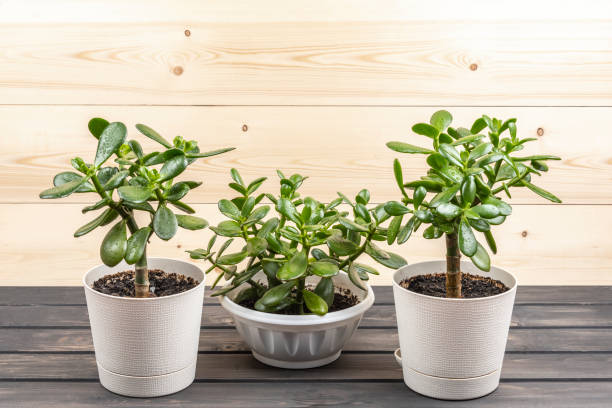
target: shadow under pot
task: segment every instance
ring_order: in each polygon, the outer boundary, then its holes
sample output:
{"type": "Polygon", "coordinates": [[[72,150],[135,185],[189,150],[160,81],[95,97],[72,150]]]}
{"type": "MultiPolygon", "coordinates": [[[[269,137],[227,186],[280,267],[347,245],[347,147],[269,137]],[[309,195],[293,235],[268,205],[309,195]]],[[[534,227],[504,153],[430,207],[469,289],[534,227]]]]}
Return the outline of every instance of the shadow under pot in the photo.
{"type": "Polygon", "coordinates": [[[194,380],[196,367],[204,292],[204,272],[194,264],[178,260],[163,258],[147,258],[149,269],[160,269],[170,273],[182,274],[199,282],[196,287],[174,295],[148,298],[133,298],[106,295],[92,289],[93,282],[104,276],[134,268],[124,262],[112,267],[101,265],[95,267],[85,274],[83,280],[100,382],[107,389],[118,394],[134,397],[154,397],[175,393],[189,386],[194,380]]]}
{"type": "MultiPolygon", "coordinates": [[[[238,332],[251,349],[253,356],[263,363],[271,366],[290,369],[314,368],[328,364],[339,358],[343,347],[355,331],[363,315],[374,304],[374,294],[369,285],[367,291],[359,289],[351,282],[346,273],[342,272],[332,278],[336,290],[348,289],[360,302],[346,309],[330,312],[323,316],[311,315],[287,315],[261,312],[244,307],[232,301],[248,284],[243,284],[219,299],[221,304],[232,316],[238,332]]],[[[253,277],[257,282],[265,283],[265,274],[261,271],[253,277]]],[[[315,285],[318,281],[318,276],[306,278],[306,285],[315,285]]]]}
{"type": "Polygon", "coordinates": [[[469,262],[461,262],[461,271],[498,280],[508,287],[507,291],[493,296],[477,298],[442,298],[415,293],[400,286],[401,282],[414,276],[439,273],[446,270],[446,261],[434,261],[408,265],[396,271],[393,277],[393,287],[401,353],[397,349],[396,357],[402,366],[404,381],[413,391],[433,398],[449,400],[463,400],[477,398],[491,393],[498,388],[516,291],[517,283],[514,275],[494,266],[489,273],[482,272],[469,262]]]}

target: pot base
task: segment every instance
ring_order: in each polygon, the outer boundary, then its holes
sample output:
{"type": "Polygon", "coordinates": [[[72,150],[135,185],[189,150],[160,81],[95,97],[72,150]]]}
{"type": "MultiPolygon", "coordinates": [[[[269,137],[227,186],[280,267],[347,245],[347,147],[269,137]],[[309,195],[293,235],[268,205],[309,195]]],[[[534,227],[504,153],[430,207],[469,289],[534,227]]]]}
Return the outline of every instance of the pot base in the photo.
{"type": "Polygon", "coordinates": [[[269,358],[262,355],[252,350],[253,357],[264,364],[280,368],[291,369],[303,369],[314,368],[326,365],[331,363],[339,358],[341,354],[341,350],[330,356],[320,359],[316,360],[304,361],[294,361],[278,360],[269,358]]]}
{"type": "Polygon", "coordinates": [[[409,368],[403,370],[405,384],[414,391],[425,396],[438,399],[449,400],[466,400],[478,398],[489,394],[497,389],[499,383],[501,370],[497,370],[483,376],[468,378],[447,378],[431,376],[421,373],[409,368]]]}
{"type": "Polygon", "coordinates": [[[168,374],[155,376],[143,377],[124,375],[118,374],[107,370],[98,363],[98,371],[101,383],[103,387],[112,392],[123,396],[147,398],[148,397],[157,397],[172,394],[187,388],[195,379],[196,366],[197,360],[195,360],[190,365],[182,369],[168,374]]]}

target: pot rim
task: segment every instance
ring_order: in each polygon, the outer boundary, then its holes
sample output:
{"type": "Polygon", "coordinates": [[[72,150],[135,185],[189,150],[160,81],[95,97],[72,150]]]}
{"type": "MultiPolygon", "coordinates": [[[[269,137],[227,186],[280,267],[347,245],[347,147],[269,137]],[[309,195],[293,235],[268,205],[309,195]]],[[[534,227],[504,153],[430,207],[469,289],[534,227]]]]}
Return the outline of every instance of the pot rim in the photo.
{"type": "MultiPolygon", "coordinates": [[[[307,315],[284,315],[253,310],[239,305],[227,296],[220,296],[220,302],[223,307],[232,314],[245,320],[261,323],[270,324],[276,324],[290,326],[304,326],[333,323],[350,319],[364,313],[374,304],[374,294],[370,285],[366,284],[367,288],[367,293],[364,299],[357,304],[348,308],[334,312],[330,312],[323,316],[311,314],[307,315]]],[[[346,272],[341,271],[340,273],[346,275],[346,272]]]]}
{"type": "MultiPolygon", "coordinates": [[[[419,262],[404,266],[398,269],[393,273],[392,280],[393,287],[398,289],[410,295],[436,301],[447,302],[483,302],[498,298],[499,297],[506,296],[516,291],[518,285],[518,281],[514,274],[511,273],[502,268],[492,265],[491,267],[499,270],[511,276],[515,283],[506,291],[497,295],[475,298],[452,298],[438,297],[417,293],[404,288],[397,282],[398,275],[406,268],[412,267],[417,265],[430,264],[438,264],[440,263],[445,264],[446,260],[435,260],[433,261],[429,261],[419,262]]],[[[469,264],[469,261],[461,261],[462,264],[469,264]]]]}
{"type": "Polygon", "coordinates": [[[112,268],[104,264],[98,264],[87,271],[83,276],[82,283],[85,290],[97,296],[105,297],[123,301],[147,302],[160,301],[186,295],[195,291],[205,284],[206,275],[197,264],[173,258],[161,257],[147,257],[148,262],[152,260],[171,261],[191,265],[197,268],[202,273],[202,278],[198,285],[186,291],[167,296],[146,298],[124,297],[109,295],[96,291],[86,283],[86,277],[96,269],[103,266],[108,268],[112,268]]]}

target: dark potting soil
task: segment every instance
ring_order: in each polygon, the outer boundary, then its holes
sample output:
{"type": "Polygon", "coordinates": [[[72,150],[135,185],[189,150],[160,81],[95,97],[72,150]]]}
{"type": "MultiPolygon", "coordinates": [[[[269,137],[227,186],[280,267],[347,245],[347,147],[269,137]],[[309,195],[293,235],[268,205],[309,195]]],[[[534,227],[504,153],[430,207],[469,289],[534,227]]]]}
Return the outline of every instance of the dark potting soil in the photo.
{"type": "MultiPolygon", "coordinates": [[[[197,286],[199,282],[192,278],[181,274],[173,273],[167,273],[159,269],[149,270],[150,293],[150,297],[160,297],[172,295],[186,291],[197,286]]],[[[92,288],[101,293],[114,296],[125,297],[135,297],[134,278],[134,271],[125,271],[110,275],[106,275],[94,282],[92,288]]]]}
{"type": "MultiPolygon", "coordinates": [[[[334,300],[332,304],[328,309],[328,312],[333,312],[342,310],[353,306],[359,303],[359,300],[357,296],[352,294],[349,289],[345,289],[340,291],[335,292],[334,296],[334,300]]],[[[239,305],[247,308],[252,310],[256,310],[254,306],[256,301],[255,299],[247,299],[239,303],[239,305]]],[[[287,308],[283,310],[278,312],[278,314],[295,315],[299,314],[296,308],[287,308]]],[[[310,312],[305,305],[305,312],[310,314],[310,312]]],[[[310,288],[311,291],[314,288],[310,288]]]]}
{"type": "MultiPolygon", "coordinates": [[[[500,281],[489,278],[466,273],[462,273],[462,298],[478,298],[492,296],[505,292],[510,289],[500,281]]],[[[435,274],[419,275],[403,280],[399,285],[406,289],[421,294],[437,297],[446,297],[446,275],[442,273],[435,274]]]]}

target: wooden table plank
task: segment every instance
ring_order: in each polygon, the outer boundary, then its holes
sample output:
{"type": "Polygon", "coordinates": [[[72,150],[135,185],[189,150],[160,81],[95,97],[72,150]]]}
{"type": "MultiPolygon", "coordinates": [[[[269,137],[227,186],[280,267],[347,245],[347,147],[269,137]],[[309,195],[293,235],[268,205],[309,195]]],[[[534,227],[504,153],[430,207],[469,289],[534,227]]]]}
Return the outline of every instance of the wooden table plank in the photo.
{"type": "MultiPolygon", "coordinates": [[[[564,329],[510,329],[506,352],[612,352],[612,328],[564,329]]],[[[17,329],[0,329],[0,353],[9,352],[93,352],[93,344],[89,328],[77,329],[52,328],[43,330],[35,329],[19,328],[17,329]]],[[[397,331],[390,329],[358,329],[344,348],[344,352],[393,352],[399,345],[397,331]]],[[[199,349],[201,353],[234,352],[249,352],[248,348],[238,335],[235,330],[219,329],[203,329],[200,336],[199,349]]]]}
{"type": "MultiPolygon", "coordinates": [[[[271,381],[308,381],[313,379],[335,381],[349,380],[354,381],[402,381],[402,372],[392,353],[378,354],[361,354],[347,353],[330,365],[308,370],[284,370],[264,365],[248,354],[203,354],[198,357],[196,380],[203,381],[257,381],[264,379],[271,381]]],[[[502,379],[527,380],[543,380],[612,379],[612,353],[604,354],[561,354],[557,353],[543,354],[516,354],[506,354],[502,372],[502,379]]],[[[18,354],[2,353],[0,357],[0,381],[15,380],[73,380],[78,381],[99,379],[94,355],[73,353],[63,354],[18,354]]]]}
{"type": "Polygon", "coordinates": [[[290,407],[352,406],[385,408],[390,407],[447,407],[460,408],[507,407],[608,408],[612,394],[612,383],[596,381],[590,382],[503,382],[498,389],[487,397],[469,401],[449,402],[425,398],[411,391],[402,382],[363,382],[352,384],[344,382],[314,382],[303,383],[263,382],[222,383],[196,383],[179,393],[164,397],[148,399],[125,398],[104,390],[99,383],[33,382],[0,382],[0,408],[27,408],[52,405],[63,408],[84,407],[127,406],[135,408],[163,407],[168,408],[210,407],[219,408],[247,407],[251,408],[290,407]]]}
{"type": "MultiPolygon", "coordinates": [[[[515,301],[515,305],[526,304],[612,304],[612,286],[519,286],[515,301]]],[[[86,305],[83,288],[79,286],[57,286],[53,287],[39,286],[0,286],[0,306],[9,306],[56,305],[86,305]]],[[[392,286],[372,286],[377,304],[393,304],[392,286]]],[[[210,296],[211,290],[206,288],[204,304],[218,304],[218,299],[210,296]]]]}
{"type": "MultiPolygon", "coordinates": [[[[612,304],[602,305],[517,305],[514,309],[511,326],[516,327],[612,327],[612,304]]],[[[0,327],[51,327],[55,326],[68,327],[72,326],[81,327],[89,326],[89,321],[86,306],[0,306],[0,327]]],[[[396,327],[395,307],[391,305],[375,305],[366,312],[361,322],[361,327],[396,327]]],[[[233,321],[230,315],[218,304],[204,306],[201,323],[203,327],[233,327],[233,321]]]]}

